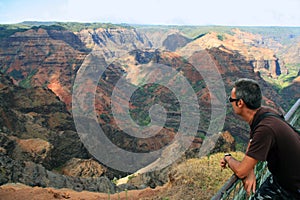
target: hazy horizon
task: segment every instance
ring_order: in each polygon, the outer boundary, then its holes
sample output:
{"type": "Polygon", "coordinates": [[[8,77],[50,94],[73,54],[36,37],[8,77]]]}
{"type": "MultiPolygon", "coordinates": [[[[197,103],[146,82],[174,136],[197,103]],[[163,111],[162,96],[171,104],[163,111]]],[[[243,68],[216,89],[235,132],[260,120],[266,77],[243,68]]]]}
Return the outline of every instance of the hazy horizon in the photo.
{"type": "Polygon", "coordinates": [[[159,0],[147,1],[129,0],[125,1],[117,0],[104,1],[88,0],[83,1],[77,0],[53,0],[49,1],[27,0],[0,0],[0,24],[11,24],[20,23],[25,21],[54,22],[110,23],[115,24],[156,25],[201,26],[277,26],[300,27],[300,1],[296,0],[254,0],[250,2],[242,2],[238,0],[227,0],[229,1],[216,0],[204,1],[190,0],[181,1],[177,0],[159,0]]]}

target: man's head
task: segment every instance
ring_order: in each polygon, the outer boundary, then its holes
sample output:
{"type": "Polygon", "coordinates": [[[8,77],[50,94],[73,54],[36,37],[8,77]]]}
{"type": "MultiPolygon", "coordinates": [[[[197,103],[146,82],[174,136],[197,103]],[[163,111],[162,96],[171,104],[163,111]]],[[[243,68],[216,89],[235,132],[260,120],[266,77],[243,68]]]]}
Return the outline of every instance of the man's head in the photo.
{"type": "Polygon", "coordinates": [[[231,101],[236,101],[236,105],[238,105],[239,100],[242,100],[248,109],[254,109],[252,110],[259,108],[261,105],[262,95],[260,87],[258,83],[252,79],[242,78],[235,82],[234,89],[233,87],[232,94],[232,99],[234,96],[234,100],[231,101]]]}

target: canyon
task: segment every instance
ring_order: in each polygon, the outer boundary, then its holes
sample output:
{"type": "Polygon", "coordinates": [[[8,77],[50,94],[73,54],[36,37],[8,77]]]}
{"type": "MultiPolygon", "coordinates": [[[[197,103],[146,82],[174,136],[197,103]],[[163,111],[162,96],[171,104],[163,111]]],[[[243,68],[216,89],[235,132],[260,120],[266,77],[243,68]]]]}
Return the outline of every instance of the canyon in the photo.
{"type": "MultiPolygon", "coordinates": [[[[259,82],[263,91],[263,104],[277,109],[284,113],[300,96],[299,65],[300,29],[271,32],[269,27],[259,29],[228,27],[214,30],[214,27],[161,27],[113,25],[99,25],[69,24],[59,23],[52,25],[31,26],[25,23],[26,27],[12,30],[5,26],[0,27],[4,34],[0,38],[0,113],[1,175],[0,180],[1,185],[13,182],[18,182],[31,186],[66,188],[78,191],[108,192],[113,193],[126,190],[162,187],[171,181],[170,174],[176,166],[190,159],[226,151],[234,151],[248,140],[248,126],[236,118],[226,101],[235,80],[242,77],[252,78],[259,82]],[[114,145],[129,152],[146,153],[163,149],[159,154],[161,159],[171,159],[175,149],[179,148],[181,143],[172,142],[178,134],[183,116],[181,102],[177,95],[187,93],[187,89],[177,84],[182,76],[192,87],[199,110],[190,109],[188,113],[192,119],[199,116],[199,124],[194,135],[183,134],[183,138],[191,142],[174,163],[166,163],[167,167],[154,172],[142,173],[135,178],[145,180],[137,185],[126,183],[122,185],[115,185],[112,180],[125,177],[133,172],[118,170],[101,162],[83,139],[74,120],[74,115],[90,124],[95,120],[99,124],[106,136],[114,145]],[[130,116],[139,126],[148,126],[152,119],[149,110],[153,105],[160,104],[166,110],[166,120],[159,132],[152,137],[138,138],[134,137],[118,126],[128,122],[122,118],[117,124],[114,114],[124,116],[127,112],[127,103],[130,116]],[[225,109],[224,126],[211,128],[212,119],[214,112],[219,109],[225,109]],[[290,76],[288,85],[279,89],[271,83],[283,76],[290,76]],[[136,88],[128,103],[125,97],[130,90],[123,90],[117,87],[121,80],[126,80],[126,88],[136,88]],[[209,144],[208,134],[218,135],[217,139],[212,140],[204,154],[201,150],[204,141],[209,144]],[[210,72],[213,66],[221,80],[212,80],[216,77],[200,72],[210,72]],[[81,72],[86,72],[84,80],[77,80],[81,72]],[[216,90],[218,82],[222,82],[223,91],[216,90]],[[166,86],[155,83],[160,76],[166,86]],[[113,111],[111,103],[114,97],[116,103],[113,111]],[[96,116],[91,115],[93,108],[96,116]],[[215,90],[209,90],[212,84],[215,90]],[[78,103],[78,107],[74,107],[74,102],[78,103]],[[92,107],[87,104],[94,103],[92,107]]],[[[194,102],[190,96],[184,96],[184,102],[194,102]]],[[[139,132],[136,127],[129,127],[129,132],[139,132]]],[[[146,166],[155,160],[145,160],[142,164],[146,166]]]]}

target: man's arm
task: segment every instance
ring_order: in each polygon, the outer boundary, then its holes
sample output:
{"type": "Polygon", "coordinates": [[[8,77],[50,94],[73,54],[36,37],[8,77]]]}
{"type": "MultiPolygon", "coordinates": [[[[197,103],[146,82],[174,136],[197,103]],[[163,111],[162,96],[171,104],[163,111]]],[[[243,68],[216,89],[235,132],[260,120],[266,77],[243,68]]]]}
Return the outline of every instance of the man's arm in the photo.
{"type": "Polygon", "coordinates": [[[241,179],[242,179],[244,187],[248,195],[250,195],[252,191],[254,193],[256,189],[256,178],[254,172],[254,168],[257,162],[258,161],[246,155],[241,162],[235,159],[231,156],[226,156],[222,159],[221,160],[220,164],[222,168],[226,168],[226,163],[234,173],[241,179]]]}
{"type": "Polygon", "coordinates": [[[256,187],[256,179],[254,171],[254,169],[252,170],[251,171],[247,177],[242,180],[243,184],[244,187],[248,195],[251,195],[251,193],[255,193],[256,187]]]}
{"type": "Polygon", "coordinates": [[[231,156],[225,156],[224,159],[225,163],[227,163],[230,169],[241,179],[242,179],[248,176],[248,175],[254,168],[258,161],[255,159],[246,155],[245,156],[241,162],[237,160],[231,156]]]}

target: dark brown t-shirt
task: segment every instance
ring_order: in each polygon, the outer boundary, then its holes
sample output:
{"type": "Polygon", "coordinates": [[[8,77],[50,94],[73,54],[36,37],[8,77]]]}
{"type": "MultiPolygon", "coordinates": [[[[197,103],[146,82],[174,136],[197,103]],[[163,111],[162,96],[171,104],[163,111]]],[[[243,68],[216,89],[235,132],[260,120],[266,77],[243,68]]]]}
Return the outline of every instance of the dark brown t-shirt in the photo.
{"type": "MultiPolygon", "coordinates": [[[[288,125],[282,120],[275,117],[270,116],[265,118],[255,127],[251,127],[251,131],[250,136],[250,144],[246,154],[247,155],[257,160],[262,161],[268,161],[268,170],[272,173],[274,177],[282,187],[291,192],[300,196],[300,136],[288,125]]],[[[257,112],[254,117],[253,122],[263,113],[268,112],[275,112],[269,108],[261,107],[257,112]]]]}

